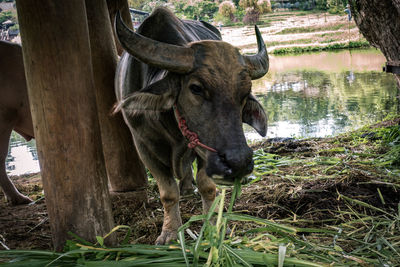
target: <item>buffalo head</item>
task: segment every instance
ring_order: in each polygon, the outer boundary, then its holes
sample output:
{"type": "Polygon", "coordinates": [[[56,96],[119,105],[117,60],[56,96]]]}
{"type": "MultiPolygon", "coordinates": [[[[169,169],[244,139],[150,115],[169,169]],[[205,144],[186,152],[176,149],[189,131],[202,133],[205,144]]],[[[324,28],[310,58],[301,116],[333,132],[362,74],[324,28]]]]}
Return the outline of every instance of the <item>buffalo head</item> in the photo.
{"type": "Polygon", "coordinates": [[[240,177],[248,174],[253,170],[252,151],[247,145],[242,128],[242,122],[249,124],[261,135],[265,136],[267,129],[267,120],[264,110],[251,94],[251,80],[259,78],[266,74],[269,66],[269,62],[266,48],[259,30],[255,26],[258,48],[258,53],[254,55],[241,55],[238,49],[223,41],[206,40],[189,43],[185,46],[179,46],[160,42],[133,32],[125,26],[118,15],[116,21],[116,31],[120,42],[126,51],[135,58],[151,67],[164,70],[159,80],[128,96],[120,102],[120,107],[130,116],[140,113],[154,111],[171,110],[175,105],[185,119],[190,130],[197,133],[201,142],[214,149],[218,152],[212,152],[196,147],[197,154],[204,160],[207,175],[213,178],[218,183],[231,183],[235,177],[240,177]]]}

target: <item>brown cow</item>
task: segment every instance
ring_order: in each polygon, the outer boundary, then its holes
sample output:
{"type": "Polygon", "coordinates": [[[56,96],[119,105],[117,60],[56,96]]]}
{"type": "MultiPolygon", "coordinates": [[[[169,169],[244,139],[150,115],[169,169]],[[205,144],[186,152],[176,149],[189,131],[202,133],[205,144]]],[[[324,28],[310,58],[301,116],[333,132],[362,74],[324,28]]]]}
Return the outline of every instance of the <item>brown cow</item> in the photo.
{"type": "Polygon", "coordinates": [[[181,221],[178,202],[180,191],[175,178],[180,180],[180,189],[185,188],[192,179],[192,161],[197,158],[198,170],[196,180],[203,203],[203,211],[207,212],[215,197],[216,191],[215,181],[219,183],[230,184],[237,178],[251,173],[253,168],[252,151],[247,145],[242,128],[242,122],[248,123],[264,137],[267,129],[266,115],[262,107],[251,94],[251,80],[262,77],[268,70],[269,63],[266,47],[256,26],[258,49],[257,55],[241,55],[238,49],[223,41],[217,29],[208,23],[196,21],[180,20],[166,8],[158,8],[142,24],[136,33],[129,30],[117,14],[115,27],[120,43],[127,52],[122,55],[116,74],[116,93],[120,109],[132,133],[138,151],[144,163],[154,176],[157,181],[164,210],[164,221],[161,234],[156,240],[156,244],[164,244],[176,238],[181,221]]]}
{"type": "MultiPolygon", "coordinates": [[[[22,49],[20,45],[8,42],[0,41],[0,128],[0,162],[5,163],[7,155],[10,136],[13,129],[29,141],[34,135],[31,115],[29,106],[22,54],[22,49]]],[[[25,204],[31,202],[32,200],[18,192],[18,191],[8,177],[6,173],[5,165],[0,170],[0,185],[9,201],[14,205],[21,204],[25,204]]]]}

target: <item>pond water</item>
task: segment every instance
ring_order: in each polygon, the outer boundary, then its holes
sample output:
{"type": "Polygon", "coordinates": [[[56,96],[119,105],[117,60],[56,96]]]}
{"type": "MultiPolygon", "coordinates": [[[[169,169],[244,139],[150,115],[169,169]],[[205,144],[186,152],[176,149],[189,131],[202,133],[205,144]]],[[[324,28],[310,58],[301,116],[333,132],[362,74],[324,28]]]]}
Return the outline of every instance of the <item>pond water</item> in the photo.
{"type": "Polygon", "coordinates": [[[39,163],[36,149],[36,145],[35,140],[33,140],[26,142],[24,138],[19,135],[15,132],[12,132],[8,152],[6,163],[6,169],[8,175],[19,175],[31,173],[36,173],[40,171],[39,163]]]}
{"type": "MultiPolygon", "coordinates": [[[[396,97],[397,93],[396,83],[392,75],[383,73],[382,69],[385,59],[379,51],[372,49],[368,50],[329,52],[283,56],[270,56],[270,69],[268,74],[261,79],[253,81],[253,92],[264,107],[268,114],[269,122],[267,138],[278,137],[323,137],[337,134],[373,123],[384,118],[390,113],[399,112],[399,103],[396,97]]],[[[10,144],[7,165],[7,172],[11,175],[19,175],[30,172],[39,172],[39,167],[34,140],[27,143],[17,134],[13,132],[10,144]]],[[[249,127],[245,126],[246,137],[251,140],[260,139],[259,135],[249,127]]]]}
{"type": "MultiPolygon", "coordinates": [[[[382,72],[382,67],[386,60],[380,51],[373,49],[368,50],[344,50],[337,52],[324,52],[308,54],[284,56],[270,56],[270,69],[268,74],[261,79],[253,81],[253,92],[264,107],[268,114],[269,124],[267,138],[278,137],[324,137],[338,134],[370,124],[383,119],[390,113],[399,113],[399,101],[396,97],[397,93],[396,83],[393,76],[382,72]]],[[[246,135],[250,139],[260,139],[259,135],[249,127],[245,126],[246,135]]]]}

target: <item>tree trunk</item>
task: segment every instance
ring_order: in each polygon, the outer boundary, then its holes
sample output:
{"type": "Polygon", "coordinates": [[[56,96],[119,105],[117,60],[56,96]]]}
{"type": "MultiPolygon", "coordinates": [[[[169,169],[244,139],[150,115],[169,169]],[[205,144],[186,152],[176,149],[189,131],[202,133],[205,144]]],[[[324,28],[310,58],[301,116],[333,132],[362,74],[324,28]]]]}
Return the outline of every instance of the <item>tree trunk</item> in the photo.
{"type": "Polygon", "coordinates": [[[92,62],[96,96],[103,146],[103,150],[107,172],[112,191],[118,192],[137,191],[141,191],[141,197],[138,193],[139,200],[143,201],[147,200],[145,189],[147,185],[147,176],[143,165],[140,160],[135,148],[131,134],[120,113],[113,116],[111,114],[112,108],[116,101],[114,86],[114,80],[117,58],[113,35],[109,19],[107,5],[105,0],[86,0],[86,9],[88,20],[91,48],[92,62]]]}
{"type": "Polygon", "coordinates": [[[117,11],[120,11],[123,20],[126,25],[131,29],[133,29],[133,25],[131,17],[127,0],[107,0],[107,4],[111,23],[113,32],[118,55],[121,55],[124,50],[118,41],[117,37],[115,33],[114,24],[115,14],[116,16],[117,11]]]}
{"type": "Polygon", "coordinates": [[[74,0],[62,1],[44,0],[39,3],[35,0],[17,0],[17,7],[22,39],[25,69],[31,108],[46,200],[55,250],[61,250],[68,236],[66,232],[71,231],[87,240],[94,241],[96,235],[103,235],[113,228],[113,219],[108,190],[107,183],[93,83],[90,50],[89,37],[84,0],[74,0]]]}
{"type": "Polygon", "coordinates": [[[400,0],[351,0],[351,10],[357,25],[367,40],[373,45],[381,50],[389,62],[390,61],[400,60],[400,0]]]}

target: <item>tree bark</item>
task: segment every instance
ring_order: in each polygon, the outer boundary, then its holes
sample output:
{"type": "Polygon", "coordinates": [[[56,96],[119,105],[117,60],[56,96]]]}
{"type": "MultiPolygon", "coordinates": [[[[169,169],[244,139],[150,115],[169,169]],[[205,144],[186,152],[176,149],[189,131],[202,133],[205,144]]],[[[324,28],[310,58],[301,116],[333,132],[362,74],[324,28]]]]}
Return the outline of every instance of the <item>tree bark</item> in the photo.
{"type": "Polygon", "coordinates": [[[55,250],[61,250],[68,236],[66,232],[71,231],[89,241],[95,241],[95,236],[107,233],[113,228],[113,219],[107,183],[94,90],[90,51],[89,37],[84,0],[74,0],[62,1],[44,0],[39,3],[34,0],[17,0],[17,7],[22,39],[24,60],[30,103],[33,119],[47,207],[55,250]]]}
{"type": "Polygon", "coordinates": [[[129,6],[127,0],[107,0],[107,4],[109,12],[110,20],[112,27],[113,32],[118,55],[121,55],[124,50],[118,41],[117,37],[115,33],[114,24],[115,14],[116,16],[117,11],[120,11],[123,20],[126,25],[131,29],[133,29],[133,25],[131,17],[129,10],[129,6]]]}
{"type": "Polygon", "coordinates": [[[351,10],[357,25],[360,30],[365,37],[371,44],[380,49],[389,62],[390,61],[400,60],[400,0],[351,0],[351,10]]]}
{"type": "Polygon", "coordinates": [[[103,146],[103,152],[108,176],[112,191],[116,192],[141,191],[141,197],[138,193],[139,200],[146,202],[147,198],[145,189],[147,185],[147,176],[143,165],[135,148],[131,134],[120,113],[113,116],[111,114],[112,109],[116,101],[114,86],[114,79],[117,60],[117,56],[108,13],[107,5],[105,0],[86,0],[86,9],[88,20],[91,48],[92,62],[96,96],[103,146]]]}

